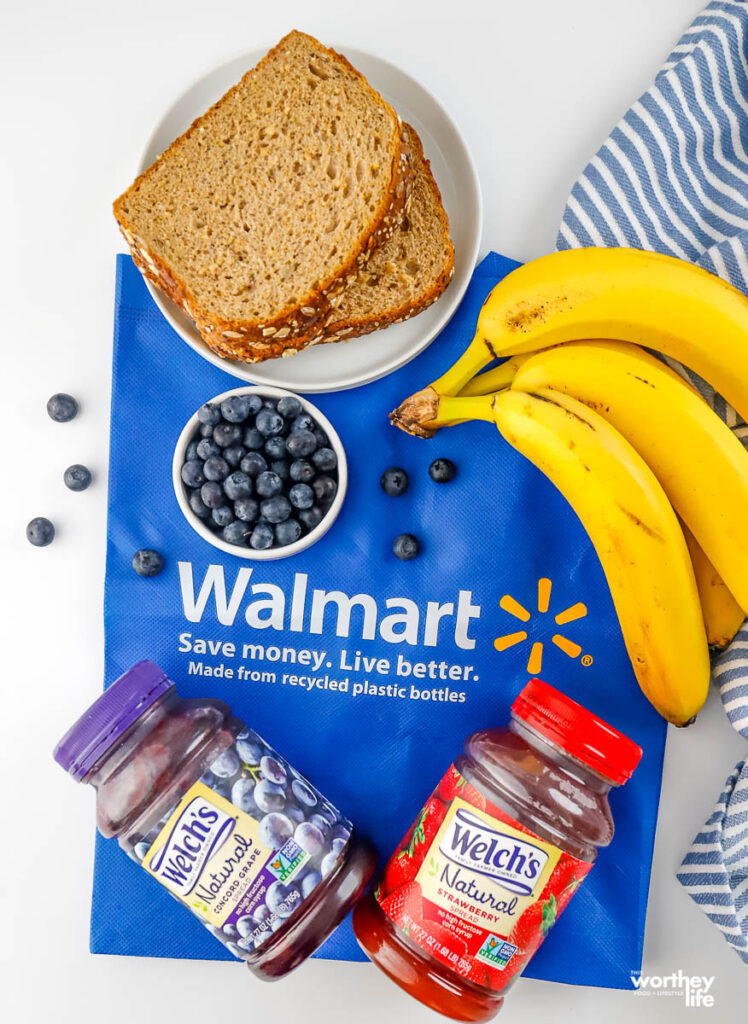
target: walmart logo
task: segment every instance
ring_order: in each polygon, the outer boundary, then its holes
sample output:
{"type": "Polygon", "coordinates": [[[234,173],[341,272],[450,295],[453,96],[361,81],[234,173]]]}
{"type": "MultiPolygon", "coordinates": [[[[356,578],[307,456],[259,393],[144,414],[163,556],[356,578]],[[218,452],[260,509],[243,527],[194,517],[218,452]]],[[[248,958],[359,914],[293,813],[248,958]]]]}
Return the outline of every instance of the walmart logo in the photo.
{"type": "MultiPolygon", "coordinates": [[[[499,602],[501,609],[520,622],[528,624],[534,614],[512,596],[506,593],[499,602]]],[[[587,606],[580,601],[552,615],[552,622],[557,626],[561,627],[585,617],[587,613],[587,606]]],[[[550,614],[552,580],[544,577],[538,580],[536,610],[538,615],[545,616],[550,614]]],[[[528,674],[536,675],[542,671],[545,641],[537,640],[532,643],[526,666],[528,674]]],[[[557,630],[550,637],[550,642],[572,659],[579,657],[583,648],[557,630]]],[[[496,638],[494,644],[497,651],[502,652],[528,640],[528,632],[522,628],[496,638]]],[[[586,666],[592,664],[592,655],[584,654],[579,661],[586,666]]]]}

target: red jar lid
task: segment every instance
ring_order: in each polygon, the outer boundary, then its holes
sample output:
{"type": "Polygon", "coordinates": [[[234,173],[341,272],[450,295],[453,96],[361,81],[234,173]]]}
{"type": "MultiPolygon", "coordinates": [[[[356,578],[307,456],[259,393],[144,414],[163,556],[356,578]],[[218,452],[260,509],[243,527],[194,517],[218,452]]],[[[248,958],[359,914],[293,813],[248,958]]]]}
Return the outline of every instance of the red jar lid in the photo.
{"type": "Polygon", "coordinates": [[[568,753],[617,785],[623,784],[632,774],[642,755],[642,749],[629,738],[555,688],[537,678],[529,681],[514,701],[511,711],[528,725],[568,753]]]}

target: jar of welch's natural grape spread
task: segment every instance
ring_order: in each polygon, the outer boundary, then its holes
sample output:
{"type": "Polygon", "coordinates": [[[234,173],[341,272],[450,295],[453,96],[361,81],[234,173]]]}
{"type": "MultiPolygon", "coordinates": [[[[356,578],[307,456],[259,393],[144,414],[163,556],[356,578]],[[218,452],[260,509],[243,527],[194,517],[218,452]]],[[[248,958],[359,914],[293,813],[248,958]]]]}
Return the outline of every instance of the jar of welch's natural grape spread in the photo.
{"type": "Polygon", "coordinates": [[[363,892],[377,865],[374,847],[354,831],[350,822],[280,755],[217,700],[180,699],[173,683],[155,663],[142,661],[113,683],[64,736],[55,750],[55,760],[77,780],[91,784],[97,792],[97,827],[105,837],[117,837],[122,849],[198,917],[225,946],[259,976],[270,980],[288,973],[322,944],[363,892]]]}
{"type": "Polygon", "coordinates": [[[472,733],[389,862],[377,889],[354,909],[353,924],[358,941],[371,960],[408,993],[443,1014],[460,1021],[486,1021],[502,1006],[507,987],[518,977],[593,865],[600,847],[609,844],[615,832],[607,798],[611,787],[623,784],[637,767],[642,751],[633,741],[552,687],[535,678],[526,685],[513,704],[510,726],[472,733]]]}

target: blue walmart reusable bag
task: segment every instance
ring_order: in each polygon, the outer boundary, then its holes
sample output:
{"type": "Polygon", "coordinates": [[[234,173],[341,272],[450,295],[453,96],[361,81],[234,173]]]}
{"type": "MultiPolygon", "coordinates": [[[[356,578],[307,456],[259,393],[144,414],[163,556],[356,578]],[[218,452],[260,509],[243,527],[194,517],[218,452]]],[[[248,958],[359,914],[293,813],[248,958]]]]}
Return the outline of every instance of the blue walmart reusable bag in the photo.
{"type": "MultiPolygon", "coordinates": [[[[386,413],[449,366],[471,339],[479,309],[490,288],[518,264],[492,253],[482,262],[454,319],[427,351],[399,371],[363,388],[311,397],[339,432],[349,458],[349,488],[340,517],[322,540],[297,556],[272,562],[252,562],[222,553],[199,537],[183,518],[171,486],[173,448],[185,423],[201,404],[240,383],[193,352],[163,319],[129,257],[118,257],[115,323],[106,601],[106,679],[111,682],[138,659],[152,658],[171,676],[184,696],[217,696],[277,748],[377,843],[384,862],[471,731],[508,722],[510,703],[529,677],[529,655],[543,653],[539,675],[615,725],[642,746],[645,755],[631,781],[611,798],[617,834],[529,966],[527,976],[581,984],[627,987],[640,964],[666,726],[640,693],[630,668],[602,568],[580,523],[562,496],[486,422],[444,429],[431,441],[416,440],[390,426],[386,413]],[[354,603],[350,616],[326,615],[321,633],[287,628],[293,594],[300,585],[349,597],[368,594],[376,607],[375,639],[367,639],[361,606],[354,603]],[[415,602],[419,635],[385,641],[379,631],[390,598],[415,602]],[[269,585],[280,589],[284,614],[261,629],[248,627],[244,611],[269,585]],[[133,553],[144,546],[162,551],[167,565],[160,576],[142,580],[131,567],[133,553]],[[400,499],[385,496],[378,477],[391,464],[406,468],[412,485],[400,499]],[[393,538],[404,531],[417,535],[423,548],[415,561],[399,562],[392,553],[393,538]],[[459,468],[455,481],[442,486],[430,481],[427,467],[436,456],[450,457],[459,468]],[[201,641],[234,641],[237,657],[196,653],[201,641]],[[499,606],[506,594],[532,613],[524,624],[499,606]],[[555,617],[580,602],[587,613],[562,626],[555,617]],[[539,580],[552,583],[547,611],[538,610],[539,580]],[[437,629],[426,627],[431,602],[442,605],[437,629]],[[300,668],[290,652],[312,651],[312,667],[300,668]],[[289,675],[311,675],[309,686],[290,685],[289,675]],[[493,641],[513,634],[516,642],[499,651],[493,641]],[[391,664],[385,676],[372,667],[382,657],[391,664]]],[[[91,941],[92,952],[147,956],[232,959],[227,950],[111,841],[97,838],[91,941]]],[[[347,921],[317,954],[332,959],[363,960],[347,921]]],[[[376,334],[353,344],[377,345],[376,334]]]]}

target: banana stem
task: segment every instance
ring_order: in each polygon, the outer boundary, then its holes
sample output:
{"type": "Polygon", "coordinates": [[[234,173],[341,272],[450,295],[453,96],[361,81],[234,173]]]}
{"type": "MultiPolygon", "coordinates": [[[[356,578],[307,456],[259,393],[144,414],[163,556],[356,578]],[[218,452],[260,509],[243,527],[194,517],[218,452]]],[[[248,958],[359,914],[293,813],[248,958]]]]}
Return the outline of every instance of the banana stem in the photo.
{"type": "Polygon", "coordinates": [[[514,378],[520,367],[530,358],[531,353],[512,356],[498,366],[477,375],[466,384],[460,392],[460,397],[465,397],[492,394],[511,385],[514,378]]]}
{"type": "Polygon", "coordinates": [[[489,342],[480,334],[476,332],[469,346],[452,366],[439,378],[430,385],[431,389],[440,395],[457,395],[467,383],[496,357],[495,353],[489,342]]]}
{"type": "Polygon", "coordinates": [[[440,427],[453,425],[457,422],[463,422],[471,420],[484,420],[491,423],[495,423],[493,405],[495,395],[489,395],[468,397],[443,395],[439,396],[437,409],[433,418],[423,424],[426,429],[434,431],[440,427]]]}

